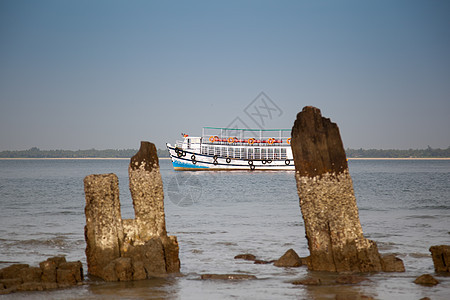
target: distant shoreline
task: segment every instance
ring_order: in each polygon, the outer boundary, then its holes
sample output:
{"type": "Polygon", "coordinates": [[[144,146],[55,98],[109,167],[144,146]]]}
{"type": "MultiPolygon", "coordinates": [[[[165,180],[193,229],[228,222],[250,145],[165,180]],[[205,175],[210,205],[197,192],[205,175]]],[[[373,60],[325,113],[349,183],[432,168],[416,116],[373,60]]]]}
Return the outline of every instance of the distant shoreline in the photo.
{"type": "MultiPolygon", "coordinates": [[[[35,146],[27,150],[0,151],[0,158],[3,159],[85,159],[128,159],[134,156],[139,151],[135,149],[110,149],[98,150],[94,149],[80,150],[41,150],[35,146]]],[[[450,159],[450,147],[444,149],[427,147],[429,148],[423,149],[396,150],[394,149],[389,150],[373,149],[363,150],[365,149],[345,149],[346,158],[353,159],[413,159],[450,159]]],[[[169,152],[165,149],[157,149],[157,155],[161,158],[169,158],[169,152]]]]}

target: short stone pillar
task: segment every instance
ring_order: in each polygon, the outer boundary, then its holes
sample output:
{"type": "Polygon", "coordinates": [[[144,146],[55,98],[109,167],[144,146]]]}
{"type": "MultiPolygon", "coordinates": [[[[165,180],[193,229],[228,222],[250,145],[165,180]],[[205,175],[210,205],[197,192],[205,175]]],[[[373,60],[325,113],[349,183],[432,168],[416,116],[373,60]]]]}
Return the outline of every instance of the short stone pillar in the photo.
{"type": "Polygon", "coordinates": [[[382,259],[378,251],[376,243],[364,237],[360,222],[351,178],[349,172],[345,152],[339,131],[338,126],[327,118],[323,118],[318,108],[307,106],[298,114],[291,133],[291,145],[295,164],[297,187],[310,253],[310,263],[308,267],[312,270],[337,272],[346,271],[366,272],[375,271],[382,271],[382,259]]]}
{"type": "Polygon", "coordinates": [[[180,268],[178,241],[175,236],[167,236],[165,222],[163,185],[160,173],[156,147],[151,143],[142,141],[140,150],[131,160],[129,167],[129,183],[136,218],[122,220],[120,210],[119,192],[117,176],[113,174],[95,175],[90,175],[85,178],[86,210],[85,208],[86,220],[85,236],[87,245],[86,252],[88,267],[88,273],[98,276],[108,281],[122,281],[139,280],[157,276],[163,276],[168,273],[179,272],[180,268]]]}
{"type": "Polygon", "coordinates": [[[120,245],[123,241],[123,228],[120,207],[118,179],[117,175],[112,174],[90,175],[84,178],[84,184],[86,203],[85,209],[86,221],[85,231],[87,264],[89,273],[96,276],[104,277],[103,270],[110,261],[120,257],[120,245]]]}

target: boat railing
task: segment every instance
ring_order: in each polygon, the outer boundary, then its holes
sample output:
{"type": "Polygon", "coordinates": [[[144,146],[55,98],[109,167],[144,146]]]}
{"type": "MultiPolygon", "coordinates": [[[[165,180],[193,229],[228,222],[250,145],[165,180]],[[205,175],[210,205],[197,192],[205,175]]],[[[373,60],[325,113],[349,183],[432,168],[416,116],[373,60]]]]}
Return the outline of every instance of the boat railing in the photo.
{"type": "Polygon", "coordinates": [[[285,146],[265,147],[233,146],[227,145],[207,144],[202,144],[201,150],[201,154],[212,156],[225,157],[233,158],[238,159],[261,160],[269,160],[286,159],[288,153],[290,149],[285,146]]]}
{"type": "Polygon", "coordinates": [[[240,137],[224,135],[220,136],[216,135],[211,135],[209,136],[203,136],[202,141],[203,144],[208,144],[236,146],[279,146],[284,145],[282,146],[290,145],[291,138],[287,136],[282,137],[278,136],[268,137],[270,136],[264,137],[240,137]]]}
{"type": "Polygon", "coordinates": [[[248,129],[226,128],[204,127],[202,133],[202,143],[205,144],[226,145],[247,146],[279,146],[283,145],[285,146],[290,144],[290,129],[248,129]]]}
{"type": "Polygon", "coordinates": [[[267,138],[263,139],[249,138],[239,139],[235,137],[225,137],[221,138],[217,136],[211,137],[203,137],[203,144],[217,145],[240,146],[249,146],[247,145],[254,146],[273,146],[290,145],[290,138],[278,139],[280,138],[267,138]]]}

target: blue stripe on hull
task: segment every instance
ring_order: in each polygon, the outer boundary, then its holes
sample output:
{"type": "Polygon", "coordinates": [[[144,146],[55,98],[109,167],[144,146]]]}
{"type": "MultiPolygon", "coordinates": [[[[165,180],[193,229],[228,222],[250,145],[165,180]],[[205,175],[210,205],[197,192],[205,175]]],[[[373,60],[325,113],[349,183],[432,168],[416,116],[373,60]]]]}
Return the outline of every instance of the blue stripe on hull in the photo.
{"type": "Polygon", "coordinates": [[[176,167],[183,168],[187,168],[204,169],[208,169],[208,167],[195,165],[193,163],[189,162],[183,163],[185,162],[175,161],[173,159],[172,163],[174,168],[178,168],[176,167]]]}

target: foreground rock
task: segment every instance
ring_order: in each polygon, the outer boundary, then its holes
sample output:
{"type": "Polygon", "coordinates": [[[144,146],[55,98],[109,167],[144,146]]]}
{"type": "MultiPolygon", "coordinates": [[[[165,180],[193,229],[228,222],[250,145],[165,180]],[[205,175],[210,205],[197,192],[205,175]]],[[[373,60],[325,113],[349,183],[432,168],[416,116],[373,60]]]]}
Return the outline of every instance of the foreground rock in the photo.
{"type": "Polygon", "coordinates": [[[405,268],[402,260],[398,258],[393,254],[385,254],[387,255],[382,255],[381,258],[382,270],[385,272],[405,272],[405,268]]]}
{"type": "Polygon", "coordinates": [[[441,245],[439,246],[434,246],[430,247],[429,251],[430,251],[432,256],[434,267],[436,272],[450,272],[450,246],[446,245],[441,245]]]}
{"type": "Polygon", "coordinates": [[[382,260],[375,242],[364,238],[361,226],[351,178],[349,172],[344,148],[341,139],[338,126],[329,119],[322,117],[320,110],[314,107],[306,107],[298,114],[291,133],[291,147],[293,152],[296,174],[297,187],[310,253],[308,266],[309,270],[340,272],[345,271],[366,272],[383,270],[382,260]]]}
{"type": "Polygon", "coordinates": [[[274,260],[267,261],[265,260],[256,259],[256,256],[252,254],[247,253],[245,254],[239,254],[234,257],[234,259],[240,259],[249,261],[253,261],[255,265],[256,264],[270,264],[274,262],[274,260]]]}
{"type": "Polygon", "coordinates": [[[252,254],[248,254],[249,253],[245,254],[240,254],[235,256],[234,259],[240,259],[254,261],[256,260],[256,256],[252,254]]]}
{"type": "Polygon", "coordinates": [[[146,279],[155,276],[163,276],[168,273],[180,272],[179,250],[176,236],[167,236],[165,224],[163,184],[159,170],[159,164],[155,145],[148,142],[141,142],[141,147],[138,153],[132,157],[129,167],[129,183],[136,219],[121,219],[118,180],[116,174],[89,175],[84,180],[86,203],[85,213],[86,217],[85,236],[87,245],[86,250],[88,273],[99,277],[107,281],[126,281],[146,279]]]}
{"type": "Polygon", "coordinates": [[[302,264],[302,260],[298,255],[293,249],[289,249],[286,253],[277,260],[274,262],[274,266],[281,267],[300,267],[302,264]]]}
{"type": "Polygon", "coordinates": [[[202,274],[201,277],[201,279],[205,280],[206,279],[210,279],[229,280],[246,280],[257,279],[257,277],[253,275],[239,274],[202,274]]]}
{"type": "Polygon", "coordinates": [[[65,257],[52,257],[40,263],[38,267],[31,267],[26,264],[14,264],[6,268],[0,269],[0,295],[18,291],[40,291],[59,288],[63,288],[81,284],[83,280],[83,271],[81,261],[71,262],[66,262],[65,257]]]}
{"type": "Polygon", "coordinates": [[[438,284],[440,282],[431,275],[429,274],[425,274],[420,276],[414,280],[414,283],[427,286],[433,286],[438,284]]]}

